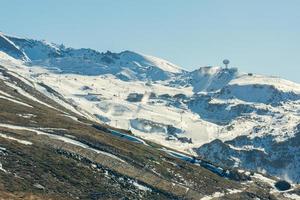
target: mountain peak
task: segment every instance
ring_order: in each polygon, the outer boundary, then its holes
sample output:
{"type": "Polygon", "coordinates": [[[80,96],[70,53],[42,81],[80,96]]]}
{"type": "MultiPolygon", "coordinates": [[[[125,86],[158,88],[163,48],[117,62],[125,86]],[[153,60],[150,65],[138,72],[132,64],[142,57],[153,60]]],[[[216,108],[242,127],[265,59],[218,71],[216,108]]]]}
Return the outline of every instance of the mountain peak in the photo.
{"type": "Polygon", "coordinates": [[[145,63],[146,65],[153,66],[157,66],[161,69],[172,73],[182,73],[184,70],[180,67],[166,60],[153,56],[142,54],[135,52],[127,50],[120,53],[120,56],[126,58],[126,59],[130,59],[135,61],[145,63]]]}

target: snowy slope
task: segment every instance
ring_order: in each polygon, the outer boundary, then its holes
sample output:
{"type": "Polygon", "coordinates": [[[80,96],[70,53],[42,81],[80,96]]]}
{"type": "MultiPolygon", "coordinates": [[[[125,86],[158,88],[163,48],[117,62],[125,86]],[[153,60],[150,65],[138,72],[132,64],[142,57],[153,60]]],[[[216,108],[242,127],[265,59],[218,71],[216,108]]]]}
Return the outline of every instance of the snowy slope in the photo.
{"type": "MultiPolygon", "coordinates": [[[[136,199],[209,199],[217,197],[229,199],[250,199],[254,196],[261,199],[271,196],[281,200],[299,198],[297,185],[293,184],[289,190],[281,191],[275,187],[278,178],[241,170],[223,168],[201,159],[186,155],[132,135],[127,132],[98,124],[83,117],[68,109],[61,106],[36,90],[37,88],[53,98],[61,95],[33,78],[26,76],[28,67],[4,53],[0,53],[0,83],[0,119],[0,172],[1,180],[0,199],[19,199],[29,196],[36,199],[89,199],[93,197],[105,199],[117,196],[121,198],[136,199]],[[13,196],[21,191],[21,196],[13,196]],[[40,192],[31,193],[35,190],[40,190],[40,192]],[[25,187],[19,189],[20,185],[25,187]]],[[[131,95],[130,100],[134,101],[134,95],[131,95]]],[[[95,96],[88,98],[95,101],[95,96]]],[[[81,89],[88,90],[87,86],[81,89]]]]}
{"type": "Polygon", "coordinates": [[[294,141],[299,137],[300,111],[300,85],[277,77],[264,76],[253,74],[240,73],[236,68],[225,69],[220,67],[203,67],[191,72],[185,71],[167,61],[152,57],[128,51],[117,53],[102,53],[89,49],[74,49],[45,42],[11,37],[6,37],[26,55],[32,61],[25,61],[11,58],[9,52],[1,53],[0,64],[5,66],[34,82],[35,87],[54,100],[58,101],[57,94],[62,95],[68,102],[58,102],[67,106],[72,105],[74,110],[90,119],[113,126],[130,130],[137,135],[179,150],[204,157],[221,165],[249,169],[287,178],[295,182],[300,180],[300,163],[299,156],[294,152],[300,152],[299,144],[294,141]],[[285,160],[281,159],[284,155],[288,156],[285,160]]]}
{"type": "Polygon", "coordinates": [[[189,85],[193,86],[193,90],[195,93],[200,92],[210,92],[218,90],[222,88],[226,85],[232,80],[239,76],[240,75],[237,69],[235,68],[226,69],[221,67],[207,66],[209,67],[202,67],[193,71],[189,73],[185,73],[171,81],[170,80],[170,85],[173,86],[179,85],[183,86],[187,86],[189,85]]]}

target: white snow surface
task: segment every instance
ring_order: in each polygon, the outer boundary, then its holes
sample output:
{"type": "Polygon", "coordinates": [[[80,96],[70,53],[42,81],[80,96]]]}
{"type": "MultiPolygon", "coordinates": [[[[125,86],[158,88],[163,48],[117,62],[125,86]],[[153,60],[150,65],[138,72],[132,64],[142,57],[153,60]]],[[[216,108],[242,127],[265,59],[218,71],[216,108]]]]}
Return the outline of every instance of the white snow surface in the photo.
{"type": "Polygon", "coordinates": [[[207,196],[204,197],[199,200],[209,200],[217,198],[222,197],[227,194],[231,194],[240,193],[242,192],[242,190],[234,189],[230,190],[229,190],[223,193],[219,192],[217,192],[211,195],[207,196]]]}
{"type": "Polygon", "coordinates": [[[142,54],[143,57],[151,63],[156,66],[159,66],[162,70],[167,71],[174,73],[181,73],[183,70],[178,66],[163,59],[148,55],[144,55],[142,54]]]}
{"type": "Polygon", "coordinates": [[[4,171],[2,172],[7,173],[7,170],[4,169],[2,165],[2,163],[0,163],[0,171],[4,171]]]}
{"type": "Polygon", "coordinates": [[[137,181],[131,180],[130,183],[140,190],[144,191],[145,192],[150,191],[151,193],[152,189],[150,188],[145,186],[138,183],[137,181]]]}

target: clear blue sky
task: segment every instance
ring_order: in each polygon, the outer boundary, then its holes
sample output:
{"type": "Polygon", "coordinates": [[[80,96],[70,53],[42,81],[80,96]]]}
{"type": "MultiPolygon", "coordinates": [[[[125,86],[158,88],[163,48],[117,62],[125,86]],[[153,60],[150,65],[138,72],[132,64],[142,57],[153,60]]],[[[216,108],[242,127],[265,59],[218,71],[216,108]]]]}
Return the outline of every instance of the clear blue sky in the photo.
{"type": "Polygon", "coordinates": [[[253,0],[249,1],[235,0],[25,0],[2,0],[0,10],[0,30],[9,34],[39,39],[45,39],[52,42],[63,43],[68,46],[77,47],[89,47],[101,51],[111,50],[117,52],[127,49],[164,58],[187,69],[191,70],[206,65],[220,65],[223,58],[229,58],[233,66],[239,67],[241,71],[275,75],[279,75],[283,77],[300,83],[300,0],[253,0]]]}

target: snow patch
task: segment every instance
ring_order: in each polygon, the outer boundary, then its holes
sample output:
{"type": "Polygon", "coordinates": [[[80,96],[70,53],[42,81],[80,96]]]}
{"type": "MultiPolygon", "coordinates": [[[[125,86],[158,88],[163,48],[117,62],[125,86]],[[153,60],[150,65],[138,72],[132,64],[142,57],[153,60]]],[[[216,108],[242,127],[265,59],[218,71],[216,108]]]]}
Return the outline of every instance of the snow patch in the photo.
{"type": "Polygon", "coordinates": [[[152,190],[152,189],[146,186],[139,184],[137,181],[131,180],[129,182],[134,185],[134,186],[140,190],[144,191],[145,192],[149,191],[150,193],[152,190]]]}
{"type": "Polygon", "coordinates": [[[2,171],[6,173],[7,173],[7,170],[4,169],[2,165],[2,163],[0,163],[0,171],[2,171]]]}
{"type": "Polygon", "coordinates": [[[12,102],[18,104],[28,107],[32,108],[34,107],[30,105],[17,100],[4,96],[0,95],[0,99],[4,99],[12,102]]]}
{"type": "Polygon", "coordinates": [[[11,140],[16,141],[21,144],[28,145],[32,145],[32,142],[31,142],[24,140],[19,139],[9,136],[8,136],[5,134],[0,133],[0,137],[11,140]]]}
{"type": "Polygon", "coordinates": [[[211,200],[213,199],[222,197],[228,194],[233,194],[242,192],[244,190],[232,189],[228,189],[227,191],[222,193],[223,192],[215,192],[214,194],[207,196],[204,197],[199,200],[211,200]]]}

